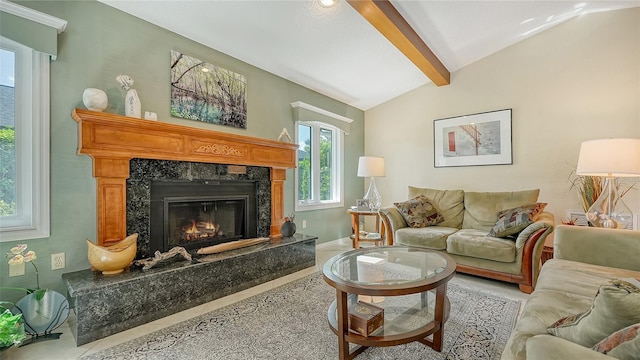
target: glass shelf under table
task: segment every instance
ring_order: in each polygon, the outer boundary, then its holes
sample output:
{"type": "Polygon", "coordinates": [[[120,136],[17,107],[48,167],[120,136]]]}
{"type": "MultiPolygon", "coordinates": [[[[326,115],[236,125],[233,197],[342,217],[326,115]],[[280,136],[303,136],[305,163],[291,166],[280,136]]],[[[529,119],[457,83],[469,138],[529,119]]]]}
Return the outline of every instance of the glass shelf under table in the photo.
{"type": "MultiPolygon", "coordinates": [[[[434,325],[435,291],[398,296],[366,296],[354,294],[349,294],[347,298],[348,308],[358,300],[371,299],[365,302],[384,309],[384,321],[382,327],[369,336],[364,336],[351,330],[347,336],[348,342],[364,345],[372,341],[376,342],[377,346],[384,346],[385,341],[392,345],[398,344],[400,340],[407,342],[415,341],[415,338],[424,338],[437,330],[434,325]]],[[[335,299],[330,305],[328,311],[328,317],[331,330],[336,334],[338,328],[337,307],[337,302],[335,299]]],[[[450,300],[445,296],[445,310],[444,314],[445,322],[449,319],[450,300]]]]}

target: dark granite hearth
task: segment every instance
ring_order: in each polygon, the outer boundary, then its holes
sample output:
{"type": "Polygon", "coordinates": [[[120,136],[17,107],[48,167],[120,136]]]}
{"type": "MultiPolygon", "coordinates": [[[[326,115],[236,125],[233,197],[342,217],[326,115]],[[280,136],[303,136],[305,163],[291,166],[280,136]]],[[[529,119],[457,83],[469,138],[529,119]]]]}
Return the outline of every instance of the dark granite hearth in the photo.
{"type": "Polygon", "coordinates": [[[197,258],[198,262],[193,264],[187,261],[170,261],[144,272],[138,269],[112,276],[104,276],[99,273],[86,270],[63,274],[62,277],[68,288],[68,295],[75,313],[70,321],[71,328],[78,346],[91,342],[96,340],[252,287],[315,265],[315,244],[317,237],[295,233],[294,237],[273,240],[267,243],[197,258]]]}

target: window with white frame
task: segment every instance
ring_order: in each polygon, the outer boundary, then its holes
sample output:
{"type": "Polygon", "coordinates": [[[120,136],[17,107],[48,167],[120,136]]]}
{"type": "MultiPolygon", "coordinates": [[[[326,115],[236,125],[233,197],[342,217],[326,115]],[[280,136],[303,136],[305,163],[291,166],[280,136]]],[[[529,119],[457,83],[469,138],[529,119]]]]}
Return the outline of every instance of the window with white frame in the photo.
{"type": "Polygon", "coordinates": [[[49,233],[49,66],[50,56],[0,36],[0,241],[9,241],[48,237],[49,233]]]}
{"type": "Polygon", "coordinates": [[[313,121],[297,121],[296,126],[296,141],[299,145],[297,158],[296,179],[296,211],[312,210],[336,207],[342,207],[344,203],[343,188],[343,134],[341,130],[334,126],[325,123],[313,121]]]}

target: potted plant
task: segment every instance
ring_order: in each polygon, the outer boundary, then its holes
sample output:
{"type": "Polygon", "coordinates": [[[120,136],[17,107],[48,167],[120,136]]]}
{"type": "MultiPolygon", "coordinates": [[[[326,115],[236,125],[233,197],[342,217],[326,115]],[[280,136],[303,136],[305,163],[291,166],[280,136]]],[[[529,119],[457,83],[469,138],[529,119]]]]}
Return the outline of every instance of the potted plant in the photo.
{"type": "Polygon", "coordinates": [[[0,351],[3,351],[14,345],[19,345],[26,337],[24,326],[24,322],[22,320],[22,314],[13,314],[10,309],[14,306],[12,303],[4,301],[0,301],[0,351]]]}
{"type": "MultiPolygon", "coordinates": [[[[13,303],[6,301],[0,301],[0,349],[5,350],[14,345],[19,345],[26,337],[24,326],[24,322],[22,318],[22,314],[13,314],[10,310],[14,307],[13,303]]],[[[31,262],[36,271],[36,277],[38,277],[37,268],[33,262],[37,257],[34,251],[25,252],[28,245],[21,244],[11,249],[11,253],[6,254],[5,257],[10,257],[9,265],[20,264],[26,262],[31,262]]],[[[9,290],[23,291],[27,294],[37,291],[37,289],[31,289],[15,287],[2,287],[2,289],[9,290]]],[[[39,280],[37,279],[38,289],[39,287],[39,280]]]]}

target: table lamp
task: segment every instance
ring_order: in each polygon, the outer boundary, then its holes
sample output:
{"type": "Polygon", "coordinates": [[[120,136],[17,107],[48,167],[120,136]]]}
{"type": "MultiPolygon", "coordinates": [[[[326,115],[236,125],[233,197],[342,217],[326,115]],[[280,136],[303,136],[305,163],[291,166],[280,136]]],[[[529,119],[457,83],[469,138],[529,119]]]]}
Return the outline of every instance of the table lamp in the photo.
{"type": "Polygon", "coordinates": [[[620,138],[613,139],[601,139],[582,142],[576,171],[577,175],[605,177],[605,184],[599,196],[585,214],[588,221],[594,226],[599,227],[625,229],[632,221],[632,213],[619,196],[614,181],[618,177],[633,177],[640,176],[640,139],[620,138]]]}
{"type": "Polygon", "coordinates": [[[384,158],[372,156],[361,156],[359,159],[357,177],[371,177],[369,187],[364,197],[368,202],[370,210],[375,210],[379,209],[382,203],[381,197],[375,185],[375,177],[381,177],[385,176],[385,167],[384,158]]]}

